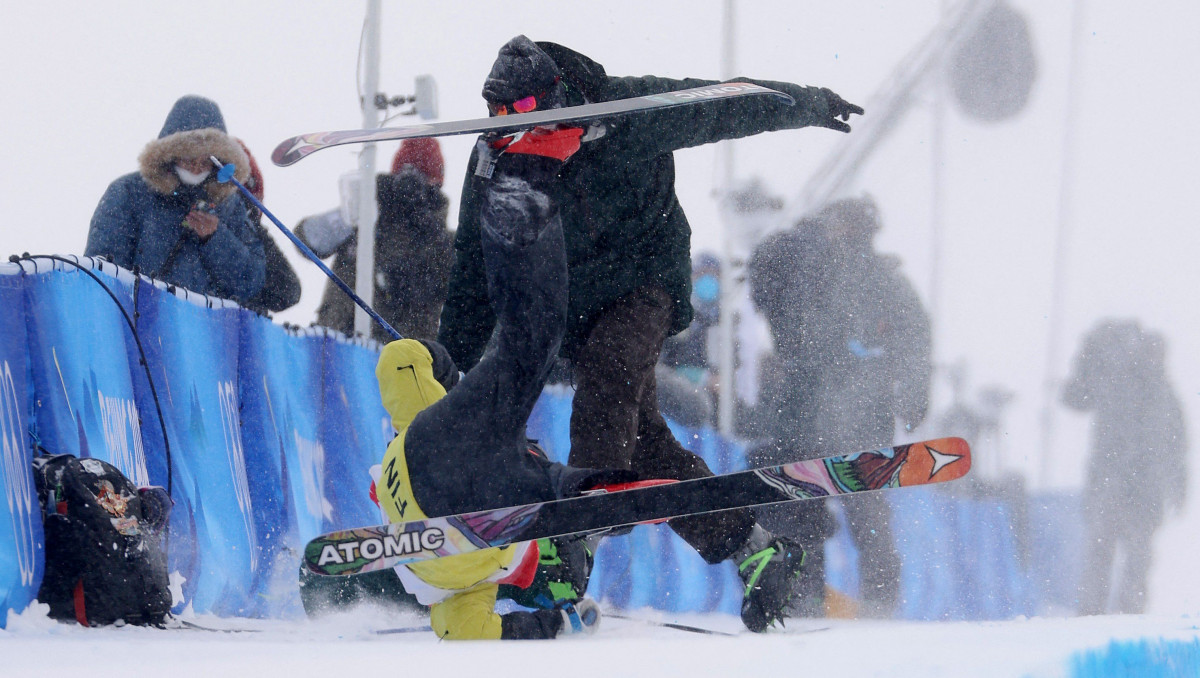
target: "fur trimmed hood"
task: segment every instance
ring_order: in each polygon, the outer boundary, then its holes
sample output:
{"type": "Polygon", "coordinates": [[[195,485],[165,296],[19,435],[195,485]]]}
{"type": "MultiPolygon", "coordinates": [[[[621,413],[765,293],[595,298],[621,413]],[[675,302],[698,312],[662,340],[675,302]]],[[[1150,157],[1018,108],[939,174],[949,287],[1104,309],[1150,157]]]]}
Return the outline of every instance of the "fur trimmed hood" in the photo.
{"type": "MultiPolygon", "coordinates": [[[[172,166],[177,159],[213,155],[223,163],[234,163],[236,167],[235,178],[243,183],[250,177],[250,160],[238,143],[224,131],[224,122],[216,103],[199,97],[185,97],[177,101],[168,117],[159,138],[147,144],[138,157],[140,175],[153,190],[164,195],[171,195],[181,183],[172,166]]],[[[238,189],[231,183],[222,184],[215,180],[216,167],[203,185],[212,202],[217,205],[238,189]]]]}

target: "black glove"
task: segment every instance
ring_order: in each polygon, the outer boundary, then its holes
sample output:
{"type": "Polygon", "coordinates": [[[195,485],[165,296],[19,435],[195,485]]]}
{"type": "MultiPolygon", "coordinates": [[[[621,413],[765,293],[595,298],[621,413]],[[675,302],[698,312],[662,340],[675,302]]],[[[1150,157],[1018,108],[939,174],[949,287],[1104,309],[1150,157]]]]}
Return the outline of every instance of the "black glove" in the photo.
{"type": "Polygon", "coordinates": [[[448,391],[456,385],[460,377],[460,373],[449,353],[442,344],[435,341],[417,339],[430,353],[432,360],[432,369],[434,378],[448,391]]]}
{"type": "Polygon", "coordinates": [[[822,106],[825,109],[823,113],[819,113],[816,125],[847,133],[851,131],[851,127],[845,122],[849,120],[851,114],[861,115],[865,112],[862,107],[848,102],[843,99],[837,94],[827,88],[820,88],[817,93],[817,105],[819,110],[822,106]]]}

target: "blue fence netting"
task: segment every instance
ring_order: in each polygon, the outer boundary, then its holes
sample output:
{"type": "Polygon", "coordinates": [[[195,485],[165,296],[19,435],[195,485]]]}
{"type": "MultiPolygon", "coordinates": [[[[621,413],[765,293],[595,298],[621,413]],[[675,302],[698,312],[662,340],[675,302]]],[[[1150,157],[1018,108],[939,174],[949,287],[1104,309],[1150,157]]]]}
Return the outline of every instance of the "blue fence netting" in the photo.
{"type": "MultiPolygon", "coordinates": [[[[0,503],[0,628],[8,612],[22,610],[35,598],[43,568],[41,520],[29,465],[37,445],[51,452],[104,458],[141,484],[171,485],[175,504],[169,534],[169,566],[181,598],[174,609],[231,616],[282,618],[302,615],[296,580],[303,543],[320,532],[378,522],[379,511],[369,498],[370,470],[393,435],[373,377],[379,346],[319,329],[286,329],[228,302],[171,289],[108,264],[84,258],[76,266],[40,258],[0,267],[0,436],[5,497],[0,503]],[[140,347],[127,323],[135,323],[140,347]]],[[[1037,497],[957,490],[955,486],[888,493],[894,514],[893,531],[903,566],[901,617],[916,619],[997,619],[1071,605],[1061,592],[1073,582],[1080,544],[1069,536],[1078,508],[1067,494],[1037,497]]],[[[742,585],[732,564],[709,566],[665,526],[640,526],[627,535],[606,540],[597,555],[589,592],[615,606],[680,611],[739,611],[742,585]]],[[[570,389],[552,385],[539,400],[527,428],[555,460],[565,460],[569,447],[570,389]]],[[[744,468],[744,447],[709,430],[671,426],[677,437],[719,473],[744,468]]],[[[855,548],[844,528],[826,545],[827,584],[848,596],[856,595],[855,548]]]]}

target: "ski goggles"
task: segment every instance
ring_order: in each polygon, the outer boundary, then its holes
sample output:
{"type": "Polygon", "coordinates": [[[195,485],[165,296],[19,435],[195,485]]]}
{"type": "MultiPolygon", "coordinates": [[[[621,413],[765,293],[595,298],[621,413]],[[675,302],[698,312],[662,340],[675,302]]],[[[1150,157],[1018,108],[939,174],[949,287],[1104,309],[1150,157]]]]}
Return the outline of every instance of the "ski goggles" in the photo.
{"type": "MultiPolygon", "coordinates": [[[[549,90],[523,98],[509,104],[496,104],[488,103],[489,112],[494,116],[503,116],[512,113],[527,113],[538,109],[539,105],[545,102],[546,97],[553,90],[549,90]]],[[[556,76],[554,83],[556,86],[559,80],[556,76]]]]}
{"type": "Polygon", "coordinates": [[[507,115],[511,112],[516,113],[526,113],[536,110],[538,106],[538,96],[532,95],[506,105],[502,104],[489,104],[489,109],[493,116],[502,116],[507,115]]]}

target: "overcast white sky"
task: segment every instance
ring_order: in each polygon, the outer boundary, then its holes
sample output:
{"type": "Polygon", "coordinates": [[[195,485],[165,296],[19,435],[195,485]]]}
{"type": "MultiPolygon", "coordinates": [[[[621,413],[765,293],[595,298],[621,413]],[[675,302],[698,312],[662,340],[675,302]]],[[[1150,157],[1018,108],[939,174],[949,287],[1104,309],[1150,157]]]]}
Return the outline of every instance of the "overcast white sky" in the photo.
{"type": "MultiPolygon", "coordinates": [[[[354,71],[365,2],[284,0],[206,3],[70,2],[8,3],[0,33],[3,151],[0,167],[0,253],[82,252],[93,207],[111,180],[133,169],[141,146],[155,137],[174,99],[189,92],[209,96],[222,106],[230,132],[245,139],[263,164],[267,205],[287,224],[337,205],[337,176],[357,167],[354,146],[323,151],[290,168],[274,168],[267,159],[276,142],[300,132],[360,127],[354,71]]],[[[1200,439],[1200,328],[1193,298],[1200,284],[1195,192],[1200,142],[1195,113],[1200,106],[1194,75],[1200,62],[1200,4],[1183,0],[1141,3],[1086,1],[1075,169],[1072,179],[1063,338],[1052,367],[1061,378],[1082,334],[1101,316],[1134,316],[1167,336],[1169,367],[1189,418],[1192,441],[1200,439]]],[[[939,363],[967,362],[973,387],[997,383],[1017,393],[1004,430],[1005,465],[1038,467],[1053,249],[1063,164],[1071,3],[1010,0],[1030,19],[1039,73],[1028,107],[1016,118],[999,124],[978,124],[949,109],[944,164],[947,192],[936,353],[939,363]]],[[[439,82],[441,120],[481,117],[480,86],[498,47],[516,33],[563,43],[597,59],[613,74],[720,77],[720,0],[477,3],[454,0],[424,3],[384,0],[382,87],[388,94],[410,93],[415,75],[429,72],[439,82]]],[[[864,106],[904,56],[936,22],[943,0],[740,1],[737,73],[825,86],[864,106]]],[[[880,148],[853,188],[875,195],[885,220],[880,248],[899,254],[924,299],[931,299],[931,92],[927,91],[890,140],[880,148]]],[[[831,131],[812,129],[770,134],[736,142],[738,177],[760,176],[772,191],[790,199],[841,137],[831,131]]],[[[694,247],[716,247],[720,234],[714,198],[716,152],[712,146],[678,153],[679,193],[694,227],[694,247]]],[[[1082,417],[1059,411],[1055,451],[1040,479],[1058,487],[1078,484],[1085,441],[1082,417]]],[[[304,325],[311,321],[323,286],[320,272],[297,255],[291,257],[306,286],[302,303],[281,318],[304,325]]],[[[447,191],[456,202],[472,139],[446,138],[447,191]]],[[[396,144],[382,144],[379,163],[388,164],[396,144]]],[[[1165,535],[1195,533],[1178,522],[1165,535]]],[[[1183,553],[1172,560],[1185,572],[1183,553]]]]}

